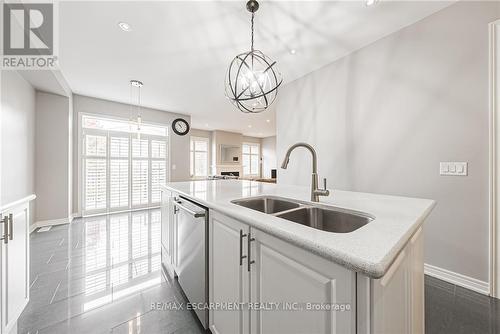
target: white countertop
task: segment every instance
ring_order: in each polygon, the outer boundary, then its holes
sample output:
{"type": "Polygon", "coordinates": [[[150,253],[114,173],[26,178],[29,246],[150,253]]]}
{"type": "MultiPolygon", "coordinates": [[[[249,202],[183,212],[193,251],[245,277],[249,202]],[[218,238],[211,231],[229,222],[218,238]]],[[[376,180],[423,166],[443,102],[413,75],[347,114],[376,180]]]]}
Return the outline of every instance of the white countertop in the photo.
{"type": "Polygon", "coordinates": [[[375,219],[352,233],[334,233],[319,230],[250,209],[231,203],[232,200],[248,197],[267,195],[277,196],[304,201],[310,201],[310,188],[306,187],[264,183],[252,181],[229,180],[174,182],[168,183],[164,189],[179,193],[209,208],[234,218],[258,229],[348,268],[374,278],[382,277],[396,257],[436,204],[431,200],[332,190],[329,197],[319,197],[322,204],[363,212],[375,217],[375,219]]]}

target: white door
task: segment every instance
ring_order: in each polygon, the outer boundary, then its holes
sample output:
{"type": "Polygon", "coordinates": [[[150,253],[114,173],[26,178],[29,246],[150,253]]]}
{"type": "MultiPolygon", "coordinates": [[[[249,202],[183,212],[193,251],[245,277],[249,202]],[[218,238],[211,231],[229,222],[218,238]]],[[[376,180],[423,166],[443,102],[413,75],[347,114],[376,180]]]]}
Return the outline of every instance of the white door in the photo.
{"type": "Polygon", "coordinates": [[[9,225],[8,230],[9,234],[8,243],[2,242],[2,282],[3,286],[2,305],[2,323],[3,333],[8,333],[17,324],[17,320],[29,300],[29,232],[29,217],[28,204],[24,204],[13,209],[1,216],[12,214],[12,221],[9,225]]]}
{"type": "Polygon", "coordinates": [[[327,333],[355,333],[356,306],[355,301],[355,273],[335,264],[252,228],[251,237],[255,239],[252,243],[250,255],[250,260],[255,261],[251,266],[251,302],[266,305],[266,309],[255,310],[251,312],[251,333],[276,334],[308,333],[312,334],[327,333]],[[331,307],[325,311],[324,307],[331,307]]]}
{"type": "Polygon", "coordinates": [[[209,283],[210,303],[220,303],[221,308],[210,310],[209,319],[210,328],[214,334],[244,334],[249,332],[249,312],[236,309],[231,310],[225,309],[232,305],[238,305],[249,301],[249,278],[246,261],[247,247],[246,237],[249,231],[249,226],[210,210],[209,237],[209,283]]]}

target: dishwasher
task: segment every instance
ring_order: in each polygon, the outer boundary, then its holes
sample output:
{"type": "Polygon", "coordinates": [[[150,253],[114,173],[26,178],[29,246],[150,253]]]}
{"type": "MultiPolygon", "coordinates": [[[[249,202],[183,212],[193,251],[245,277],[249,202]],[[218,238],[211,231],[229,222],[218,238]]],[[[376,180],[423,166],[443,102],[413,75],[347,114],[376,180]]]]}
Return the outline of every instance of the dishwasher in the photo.
{"type": "Polygon", "coordinates": [[[174,211],[177,223],[177,260],[176,273],[178,282],[192,306],[196,314],[204,328],[208,328],[208,285],[208,209],[182,197],[176,197],[174,200],[174,211]]]}

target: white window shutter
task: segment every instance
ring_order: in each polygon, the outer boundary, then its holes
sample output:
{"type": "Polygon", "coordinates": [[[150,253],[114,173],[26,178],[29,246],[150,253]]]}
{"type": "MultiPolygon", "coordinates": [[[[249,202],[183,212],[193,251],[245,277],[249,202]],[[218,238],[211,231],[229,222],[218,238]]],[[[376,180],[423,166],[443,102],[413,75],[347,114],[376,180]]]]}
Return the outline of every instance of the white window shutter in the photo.
{"type": "Polygon", "coordinates": [[[110,162],[110,208],[128,208],[129,184],[129,164],[128,160],[124,160],[112,159],[110,162]]]}
{"type": "Polygon", "coordinates": [[[83,152],[82,163],[83,189],[83,214],[86,215],[140,208],[145,208],[158,205],[160,201],[160,186],[168,181],[168,172],[167,163],[169,155],[168,148],[168,132],[165,127],[151,126],[151,134],[145,133],[138,139],[137,134],[121,130],[123,121],[94,118],[92,122],[86,122],[82,129],[82,144],[83,152]],[[102,125],[92,127],[92,124],[102,125]]]}
{"type": "Polygon", "coordinates": [[[94,159],[88,158],[85,162],[85,210],[97,210],[106,208],[107,192],[106,190],[107,172],[106,160],[102,159],[94,159]]]}
{"type": "Polygon", "coordinates": [[[149,171],[148,164],[148,160],[132,160],[132,205],[134,206],[147,205],[149,200],[148,178],[149,171]]]}
{"type": "Polygon", "coordinates": [[[151,202],[154,203],[159,203],[161,200],[161,192],[160,185],[164,185],[166,181],[166,166],[165,161],[152,161],[151,164],[151,202]]]}

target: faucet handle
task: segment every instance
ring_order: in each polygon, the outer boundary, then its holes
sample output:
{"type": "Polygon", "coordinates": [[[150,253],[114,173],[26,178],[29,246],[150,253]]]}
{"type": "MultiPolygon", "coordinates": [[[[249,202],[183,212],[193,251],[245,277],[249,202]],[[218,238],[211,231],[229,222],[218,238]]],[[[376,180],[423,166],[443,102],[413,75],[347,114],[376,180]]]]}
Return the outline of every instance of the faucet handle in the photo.
{"type": "Polygon", "coordinates": [[[330,195],[330,191],[327,188],[327,179],[325,178],[323,178],[323,189],[318,189],[320,197],[321,196],[328,196],[330,195]]]}

